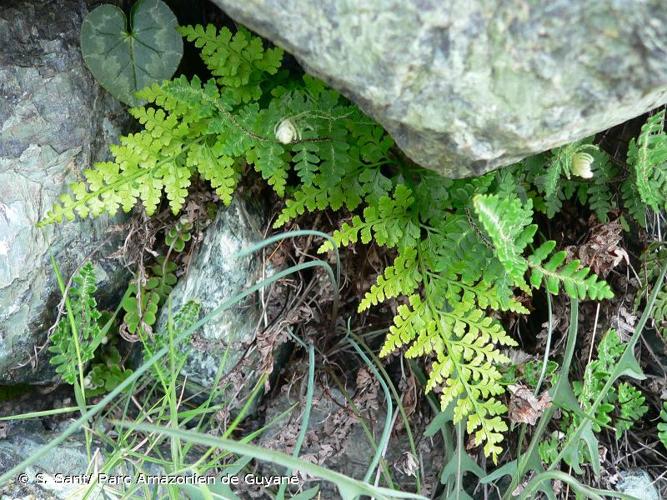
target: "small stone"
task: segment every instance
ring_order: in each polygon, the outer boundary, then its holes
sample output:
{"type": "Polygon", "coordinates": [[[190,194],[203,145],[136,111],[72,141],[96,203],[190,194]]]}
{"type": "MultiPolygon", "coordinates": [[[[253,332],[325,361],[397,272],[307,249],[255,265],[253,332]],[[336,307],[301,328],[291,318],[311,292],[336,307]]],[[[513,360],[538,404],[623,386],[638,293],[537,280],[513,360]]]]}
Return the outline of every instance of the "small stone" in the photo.
{"type": "Polygon", "coordinates": [[[640,500],[662,500],[650,476],[646,471],[639,469],[632,469],[620,472],[621,480],[616,486],[617,491],[635,497],[640,500]]]}

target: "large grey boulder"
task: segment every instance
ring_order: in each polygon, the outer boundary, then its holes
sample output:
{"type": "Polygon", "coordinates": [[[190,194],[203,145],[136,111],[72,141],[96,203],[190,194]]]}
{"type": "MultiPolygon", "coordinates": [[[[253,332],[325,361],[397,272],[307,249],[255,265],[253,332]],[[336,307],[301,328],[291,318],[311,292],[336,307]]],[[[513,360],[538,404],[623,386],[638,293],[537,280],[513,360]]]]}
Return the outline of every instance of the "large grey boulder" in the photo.
{"type": "Polygon", "coordinates": [[[52,254],[66,278],[88,257],[99,265],[102,287],[110,298],[124,285],[119,264],[107,258],[113,249],[115,238],[106,233],[110,223],[107,219],[70,223],[38,229],[36,225],[69,182],[79,178],[83,169],[89,167],[94,159],[102,159],[109,143],[117,137],[125,115],[120,105],[113,101],[95,82],[85,67],[80,55],[78,38],[82,19],[86,12],[86,3],[76,0],[60,0],[41,2],[8,0],[3,2],[0,11],[0,383],[23,382],[47,382],[52,376],[45,349],[36,360],[35,355],[44,343],[46,332],[53,322],[60,297],[49,260],[52,254]]]}
{"type": "MultiPolygon", "coordinates": [[[[170,313],[172,318],[190,301],[200,305],[200,317],[207,315],[223,303],[261,279],[261,253],[237,259],[237,254],[260,240],[264,223],[263,211],[237,197],[229,207],[220,208],[213,223],[206,229],[203,240],[190,261],[185,275],[181,277],[166,302],[171,308],[164,306],[160,314],[157,331],[159,335],[164,335],[170,313]]],[[[247,394],[261,373],[261,354],[255,345],[256,335],[259,327],[260,307],[252,296],[234,304],[201,327],[182,346],[181,350],[186,359],[181,375],[185,377],[194,392],[202,390],[205,397],[209,395],[218,374],[222,385],[220,393],[231,399],[247,394]]]]}
{"type": "Polygon", "coordinates": [[[347,95],[384,125],[399,145],[416,162],[452,178],[478,174],[608,128],[667,102],[667,11],[663,0],[574,1],[478,0],[331,0],[212,0],[231,16],[294,54],[304,67],[347,95]]]}

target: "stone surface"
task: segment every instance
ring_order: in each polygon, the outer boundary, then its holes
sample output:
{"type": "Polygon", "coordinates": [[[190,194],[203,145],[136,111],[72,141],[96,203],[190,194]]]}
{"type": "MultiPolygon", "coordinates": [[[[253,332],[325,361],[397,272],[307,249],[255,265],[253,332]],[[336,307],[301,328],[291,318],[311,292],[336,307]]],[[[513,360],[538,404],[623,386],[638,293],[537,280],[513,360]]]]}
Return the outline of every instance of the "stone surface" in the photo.
{"type": "Polygon", "coordinates": [[[307,69],[347,95],[383,124],[399,145],[415,162],[453,177],[477,174],[605,129],[667,102],[667,12],[663,0],[574,1],[484,0],[366,0],[362,3],[349,0],[212,0],[230,16],[286,49],[307,69]]]}
{"type": "MultiPolygon", "coordinates": [[[[24,481],[16,480],[0,485],[0,500],[23,500],[80,499],[87,498],[93,500],[122,497],[122,493],[133,488],[136,499],[136,484],[126,485],[121,482],[113,482],[114,477],[136,477],[139,472],[147,476],[165,475],[165,469],[149,460],[143,462],[133,460],[110,462],[106,460],[112,450],[105,446],[96,433],[92,435],[89,460],[84,432],[76,432],[25,469],[24,481]]],[[[14,421],[0,436],[0,474],[17,465],[57,437],[69,426],[71,420],[63,420],[48,428],[40,420],[14,421]]],[[[159,456],[170,456],[166,446],[159,450],[152,450],[159,456]]],[[[159,489],[154,498],[168,498],[166,491],[159,489]]],[[[193,462],[200,456],[191,454],[186,458],[193,462]]]]}
{"type": "MultiPolygon", "coordinates": [[[[0,498],[14,499],[25,498],[47,499],[58,498],[76,498],[76,492],[82,487],[58,483],[55,479],[55,474],[82,475],[86,473],[89,465],[84,438],[82,434],[76,434],[38,460],[25,471],[27,479],[25,483],[18,481],[11,482],[0,487],[0,498]]],[[[0,473],[5,472],[19,463],[56,437],[60,433],[46,430],[40,422],[33,420],[20,423],[10,427],[6,437],[0,438],[0,473]]]]}
{"type": "Polygon", "coordinates": [[[616,486],[617,491],[634,497],[640,500],[660,500],[661,497],[649,474],[645,471],[640,469],[633,469],[620,472],[621,480],[616,486]]]}
{"type": "MultiPolygon", "coordinates": [[[[256,256],[234,258],[237,253],[260,240],[264,223],[262,211],[237,196],[230,206],[220,208],[213,223],[207,228],[202,242],[191,259],[186,275],[180,278],[166,303],[171,303],[172,318],[189,300],[201,304],[200,317],[207,315],[222,303],[260,279],[260,259],[256,256]]],[[[203,388],[207,397],[215,380],[218,369],[222,369],[221,383],[227,385],[232,392],[242,392],[253,384],[259,371],[259,353],[254,347],[260,312],[258,305],[250,297],[218,315],[193,334],[184,348],[187,358],[181,374],[196,388],[203,388]]],[[[163,307],[158,324],[157,332],[164,331],[169,315],[168,307],[163,307]]]]}
{"type": "Polygon", "coordinates": [[[106,232],[110,222],[105,219],[65,224],[38,229],[35,225],[69,182],[78,178],[82,170],[105,155],[108,143],[116,138],[126,115],[121,106],[109,97],[94,81],[85,67],[79,52],[79,30],[87,5],[79,0],[55,0],[48,3],[10,0],[3,2],[0,12],[0,383],[20,382],[45,383],[54,375],[42,354],[35,370],[31,365],[34,354],[44,342],[46,332],[55,318],[55,307],[60,299],[49,258],[52,254],[66,278],[88,257],[98,264],[103,288],[111,296],[123,286],[118,264],[106,258],[114,246],[114,240],[106,232]]]}

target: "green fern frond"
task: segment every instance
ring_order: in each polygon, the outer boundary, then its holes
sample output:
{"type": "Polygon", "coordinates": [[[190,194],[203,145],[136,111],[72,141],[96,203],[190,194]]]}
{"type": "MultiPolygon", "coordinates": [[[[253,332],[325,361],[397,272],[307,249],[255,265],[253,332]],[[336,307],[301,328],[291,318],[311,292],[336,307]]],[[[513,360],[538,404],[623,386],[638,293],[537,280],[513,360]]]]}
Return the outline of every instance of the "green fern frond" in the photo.
{"type": "Polygon", "coordinates": [[[528,258],[528,264],[531,268],[530,283],[535,288],[539,288],[543,283],[548,292],[557,295],[561,287],[570,298],[597,300],[609,299],[613,297],[613,293],[610,287],[606,282],[601,280],[586,267],[582,267],[579,260],[573,260],[565,262],[567,253],[563,251],[552,253],[556,243],[552,241],[546,241],[528,258]]]}
{"type": "Polygon", "coordinates": [[[661,421],[657,426],[658,432],[658,437],[662,444],[667,450],[667,401],[663,402],[663,407],[660,413],[660,417],[661,421]]]}
{"type": "Polygon", "coordinates": [[[262,93],[260,85],[265,78],[265,74],[272,75],[276,73],[282,64],[283,51],[279,48],[264,49],[261,39],[252,35],[246,30],[241,28],[234,34],[226,27],[221,28],[219,33],[214,26],[209,25],[205,28],[199,25],[178,28],[187,40],[194,43],[196,47],[201,49],[202,58],[212,74],[216,77],[219,84],[224,87],[226,92],[230,94],[237,103],[260,99],[262,93]]]}
{"type": "Polygon", "coordinates": [[[656,212],[667,207],[667,165],[667,135],[664,129],[665,111],[663,110],[648,118],[647,122],[643,126],[638,139],[630,141],[628,152],[628,163],[634,170],[634,179],[637,190],[642,201],[656,212]]]}
{"type": "Polygon", "coordinates": [[[525,290],[528,288],[524,276],[528,268],[528,263],[522,254],[528,244],[530,244],[537,229],[537,225],[532,224],[532,201],[528,200],[525,208],[517,197],[501,199],[498,195],[477,195],[473,201],[476,213],[485,230],[493,242],[498,259],[502,264],[515,285],[525,290]]]}
{"type": "Polygon", "coordinates": [[[560,181],[563,175],[569,180],[573,175],[584,178],[588,178],[592,177],[591,166],[594,160],[592,153],[598,151],[598,147],[590,143],[590,139],[584,139],[554,149],[550,160],[547,165],[546,171],[543,178],[542,185],[547,200],[554,198],[558,195],[560,181]]]}
{"type": "Polygon", "coordinates": [[[73,325],[67,314],[60,319],[50,340],[51,344],[48,351],[52,354],[49,362],[56,367],[56,371],[66,383],[74,385],[79,374],[79,365],[84,365],[93,359],[97,348],[102,342],[104,337],[100,323],[101,314],[97,308],[97,303],[94,296],[97,290],[95,270],[91,262],[86,262],[79,270],[73,279],[67,298],[72,315],[73,325]],[[74,335],[78,337],[74,341],[74,335]]]}
{"type": "Polygon", "coordinates": [[[620,189],[624,207],[628,214],[644,229],[647,227],[647,207],[642,201],[635,183],[632,179],[626,179],[621,185],[621,189],[620,189]]]}
{"type": "Polygon", "coordinates": [[[417,259],[417,249],[408,247],[403,249],[395,259],[392,265],[385,268],[384,273],[379,275],[376,282],[364,296],[360,302],[358,308],[359,312],[369,309],[372,305],[376,305],[390,298],[402,296],[410,296],[419,286],[422,281],[422,276],[419,270],[417,259]]]}
{"type": "MultiPolygon", "coordinates": [[[[395,190],[393,196],[384,196],[379,199],[377,205],[369,205],[364,209],[363,218],[355,215],[350,224],[344,223],[340,230],[336,230],[332,236],[338,246],[346,246],[360,241],[366,245],[373,240],[379,244],[391,248],[398,246],[405,248],[414,246],[419,238],[419,227],[414,223],[413,216],[409,210],[414,201],[411,190],[403,184],[399,184],[395,190]]],[[[332,249],[332,242],[327,242],[318,250],[321,253],[332,249]]]]}
{"type": "Polygon", "coordinates": [[[617,402],[619,410],[619,414],[615,422],[616,438],[619,440],[623,433],[633,427],[635,423],[641,419],[645,415],[648,410],[645,397],[640,391],[626,382],[623,382],[617,386],[617,402]]]}
{"type": "Polygon", "coordinates": [[[607,283],[602,281],[587,268],[581,266],[580,261],[575,260],[565,263],[567,253],[563,251],[552,253],[555,247],[555,241],[548,241],[543,244],[528,258],[524,257],[523,252],[534,236],[537,226],[532,223],[532,204],[529,199],[524,207],[517,197],[501,199],[496,195],[479,195],[474,198],[474,206],[480,221],[494,244],[496,254],[515,286],[527,291],[528,287],[523,277],[530,267],[530,285],[534,288],[539,288],[543,283],[550,293],[557,295],[562,287],[567,295],[572,298],[599,300],[613,297],[613,293],[607,283]]]}
{"type": "Polygon", "coordinates": [[[406,357],[418,357],[431,355],[435,357],[427,383],[427,392],[437,387],[441,389],[441,404],[443,408],[455,403],[454,416],[455,423],[466,419],[467,431],[475,436],[477,444],[483,445],[485,454],[495,459],[502,450],[499,445],[507,426],[500,416],[507,408],[494,397],[504,392],[498,365],[510,361],[496,349],[495,344],[511,346],[517,343],[508,336],[497,322],[478,309],[471,309],[467,304],[456,304],[450,312],[437,309],[416,294],[409,297],[409,305],[401,305],[380,354],[384,357],[400,347],[407,347],[406,357]]]}

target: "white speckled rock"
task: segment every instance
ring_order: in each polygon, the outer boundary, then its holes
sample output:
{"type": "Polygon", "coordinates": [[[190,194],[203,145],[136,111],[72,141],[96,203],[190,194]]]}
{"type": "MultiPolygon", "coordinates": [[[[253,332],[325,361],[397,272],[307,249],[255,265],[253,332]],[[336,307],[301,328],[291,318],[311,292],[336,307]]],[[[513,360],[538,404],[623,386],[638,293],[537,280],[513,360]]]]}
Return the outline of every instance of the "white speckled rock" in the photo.
{"type": "MultiPolygon", "coordinates": [[[[202,317],[211,312],[223,302],[256,282],[260,277],[260,259],[256,256],[234,258],[237,253],[260,240],[264,221],[261,211],[237,198],[230,206],[220,208],[214,222],[206,230],[204,240],[198,248],[190,263],[186,275],[181,278],[170,295],[167,303],[171,302],[173,315],[190,300],[200,303],[202,317]]],[[[256,379],[258,364],[258,352],[251,347],[255,339],[260,310],[251,297],[223,312],[194,333],[184,350],[187,354],[187,360],[181,373],[193,386],[208,389],[214,382],[219,367],[224,363],[222,382],[229,384],[231,390],[252,385],[256,379]]],[[[168,316],[167,307],[162,308],[157,331],[164,331],[168,316]]]]}
{"type": "Polygon", "coordinates": [[[616,485],[616,489],[620,492],[634,497],[640,500],[660,500],[661,497],[649,474],[645,471],[640,469],[632,469],[630,470],[621,472],[621,481],[616,485]]]}
{"type": "Polygon", "coordinates": [[[44,334],[55,318],[55,306],[60,299],[49,258],[53,254],[65,277],[93,253],[108,297],[122,289],[124,274],[117,263],[105,258],[114,248],[114,239],[106,233],[109,220],[85,221],[38,229],[35,225],[70,182],[78,178],[83,170],[106,154],[108,144],[116,139],[127,116],[121,106],[107,95],[95,82],[85,67],[79,52],[79,28],[86,11],[85,3],[75,0],[56,0],[49,3],[9,0],[0,7],[0,383],[22,382],[37,383],[47,382],[54,376],[46,358],[41,354],[36,370],[29,364],[36,348],[44,343],[44,334]]]}
{"type": "Polygon", "coordinates": [[[664,0],[612,0],[604,1],[557,0],[545,1],[521,0],[329,0],[214,0],[227,14],[291,52],[310,73],[319,76],[344,93],[384,125],[407,155],[418,163],[452,178],[478,174],[513,162],[524,157],[602,131],[667,102],[667,11],[664,0]]]}

